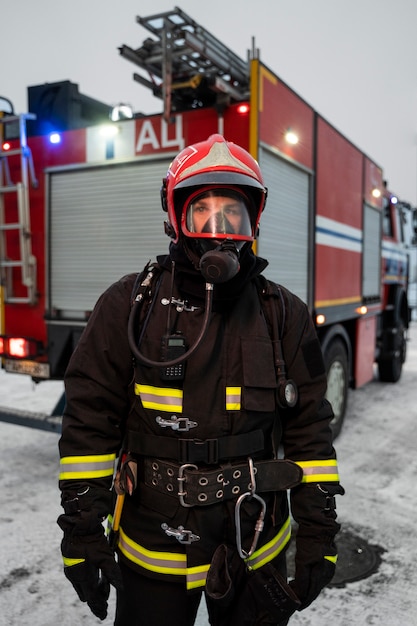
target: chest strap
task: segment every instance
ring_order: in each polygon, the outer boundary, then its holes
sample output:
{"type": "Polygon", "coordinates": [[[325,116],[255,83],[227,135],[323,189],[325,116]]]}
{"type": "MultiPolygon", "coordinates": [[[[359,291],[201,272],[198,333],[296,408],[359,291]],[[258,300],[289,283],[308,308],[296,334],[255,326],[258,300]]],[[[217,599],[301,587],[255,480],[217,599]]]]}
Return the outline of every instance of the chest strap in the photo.
{"type": "MultiPolygon", "coordinates": [[[[166,462],[160,459],[144,459],[144,484],[159,492],[179,499],[182,506],[187,507],[211,505],[226,500],[235,499],[251,490],[251,476],[249,463],[229,464],[213,469],[200,469],[190,464],[179,465],[166,462]]],[[[273,459],[256,461],[252,464],[255,475],[257,493],[275,492],[290,489],[301,483],[303,476],[303,470],[299,465],[290,460],[273,459]]]]}
{"type": "Polygon", "coordinates": [[[146,435],[133,431],[128,432],[128,449],[130,453],[142,456],[170,459],[180,464],[195,463],[202,463],[210,465],[215,465],[221,462],[242,457],[247,457],[265,450],[263,431],[259,429],[248,433],[202,440],[171,437],[165,437],[157,435],[146,435]]]}

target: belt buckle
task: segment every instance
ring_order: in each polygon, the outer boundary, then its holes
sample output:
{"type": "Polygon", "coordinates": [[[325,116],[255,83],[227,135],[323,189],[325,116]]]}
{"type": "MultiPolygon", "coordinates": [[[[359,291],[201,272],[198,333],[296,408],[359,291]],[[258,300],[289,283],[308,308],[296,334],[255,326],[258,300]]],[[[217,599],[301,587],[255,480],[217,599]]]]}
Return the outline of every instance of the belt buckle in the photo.
{"type": "Polygon", "coordinates": [[[188,439],[180,438],[178,441],[178,456],[179,462],[187,463],[191,460],[198,463],[198,462],[205,463],[209,465],[216,465],[219,461],[219,443],[218,439],[188,439]]]}
{"type": "Polygon", "coordinates": [[[196,465],[187,463],[180,466],[178,472],[178,476],[177,478],[179,485],[178,497],[182,506],[188,508],[192,508],[193,505],[186,503],[184,499],[187,493],[184,489],[185,485],[186,477],[183,472],[187,469],[193,469],[197,470],[198,468],[196,465]]]}

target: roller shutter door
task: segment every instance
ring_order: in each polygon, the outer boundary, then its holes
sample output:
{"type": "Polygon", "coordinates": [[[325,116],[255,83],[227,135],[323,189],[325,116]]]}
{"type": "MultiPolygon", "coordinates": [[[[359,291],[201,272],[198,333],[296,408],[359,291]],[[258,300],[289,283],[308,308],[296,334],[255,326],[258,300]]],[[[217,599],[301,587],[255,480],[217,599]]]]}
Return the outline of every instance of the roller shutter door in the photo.
{"type": "Polygon", "coordinates": [[[263,148],[260,155],[260,164],[268,191],[266,208],[262,216],[257,250],[259,255],[267,259],[270,263],[265,273],[267,277],[287,287],[307,303],[308,299],[308,278],[309,274],[308,261],[309,239],[309,187],[310,177],[308,173],[298,168],[289,162],[263,148]]]}
{"type": "Polygon", "coordinates": [[[50,243],[49,274],[49,296],[50,308],[58,312],[61,318],[73,319],[91,310],[100,294],[113,282],[125,274],[141,270],[148,260],[154,260],[156,255],[167,253],[169,240],[164,233],[163,223],[166,218],[160,203],[160,190],[162,178],[167,170],[170,161],[164,160],[138,162],[53,172],[49,173],[49,239],[50,243]]]}
{"type": "Polygon", "coordinates": [[[382,232],[381,212],[365,203],[364,208],[363,246],[363,277],[362,281],[363,297],[376,300],[380,299],[381,281],[381,240],[382,232]]]}

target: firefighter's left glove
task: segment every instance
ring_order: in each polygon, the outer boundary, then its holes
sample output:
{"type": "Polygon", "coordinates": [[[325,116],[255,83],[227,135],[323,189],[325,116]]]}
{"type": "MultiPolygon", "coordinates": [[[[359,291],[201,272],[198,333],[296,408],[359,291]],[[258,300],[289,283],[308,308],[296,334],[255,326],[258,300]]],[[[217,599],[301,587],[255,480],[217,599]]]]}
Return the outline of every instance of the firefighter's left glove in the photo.
{"type": "Polygon", "coordinates": [[[302,610],[309,606],[317,597],[321,591],[332,579],[335,573],[337,557],[335,538],[340,529],[340,525],[336,520],[336,510],[335,495],[344,495],[344,489],[341,485],[325,483],[313,485],[301,485],[292,491],[292,510],[294,518],[298,524],[296,543],[295,568],[295,579],[289,583],[301,603],[298,610],[302,610]]]}
{"type": "Polygon", "coordinates": [[[315,600],[322,590],[332,579],[335,573],[337,557],[337,550],[333,540],[328,540],[323,542],[319,542],[315,539],[307,537],[297,537],[295,579],[289,582],[292,589],[300,601],[299,611],[305,609],[315,600]]]}
{"type": "Polygon", "coordinates": [[[64,573],[72,584],[81,601],[87,603],[92,613],[102,620],[107,617],[108,600],[111,584],[118,590],[122,590],[122,575],[113,553],[103,532],[92,535],[77,536],[65,533],[62,542],[61,547],[64,564],[64,573]]]}

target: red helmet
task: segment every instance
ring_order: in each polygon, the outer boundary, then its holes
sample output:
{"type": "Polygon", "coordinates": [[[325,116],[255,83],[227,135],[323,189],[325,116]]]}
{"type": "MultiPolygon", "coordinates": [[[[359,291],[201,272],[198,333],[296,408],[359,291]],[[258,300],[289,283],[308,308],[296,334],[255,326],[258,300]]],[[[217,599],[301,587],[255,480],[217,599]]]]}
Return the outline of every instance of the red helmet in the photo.
{"type": "Polygon", "coordinates": [[[181,233],[187,237],[210,238],[229,238],[240,241],[253,241],[257,232],[261,214],[265,205],[267,192],[258,163],[246,150],[236,144],[227,141],[219,134],[213,134],[205,141],[187,147],[180,152],[170,165],[161,190],[162,206],[168,214],[168,220],[165,231],[177,242],[181,233]],[[241,209],[245,214],[245,226],[238,233],[232,230],[229,222],[228,228],[208,227],[196,234],[190,225],[190,207],[208,196],[215,196],[223,198],[222,211],[227,200],[223,197],[234,198],[233,202],[241,204],[241,209]]]}

